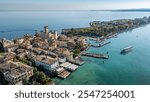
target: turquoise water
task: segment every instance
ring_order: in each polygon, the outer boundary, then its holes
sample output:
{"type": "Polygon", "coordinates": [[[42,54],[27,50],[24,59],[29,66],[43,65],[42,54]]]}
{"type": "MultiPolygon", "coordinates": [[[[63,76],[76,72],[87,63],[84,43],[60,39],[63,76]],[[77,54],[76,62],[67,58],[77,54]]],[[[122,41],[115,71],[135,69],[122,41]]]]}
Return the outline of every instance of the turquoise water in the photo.
{"type": "Polygon", "coordinates": [[[86,57],[82,57],[86,62],[86,64],[82,66],[78,67],[80,68],[65,80],[61,80],[57,79],[55,80],[57,84],[95,84],[120,85],[133,85],[150,84],[150,62],[149,57],[150,59],[150,52],[149,54],[150,48],[150,25],[144,27],[136,29],[130,32],[121,33],[118,37],[119,38],[114,38],[110,39],[111,42],[112,43],[101,48],[91,48],[87,51],[93,53],[106,53],[108,50],[110,58],[108,60],[104,60],[86,57]],[[122,48],[129,46],[130,45],[134,46],[134,48],[132,52],[125,55],[120,55],[120,52],[122,48]],[[103,65],[102,61],[106,61],[103,65]]]}
{"type": "MultiPolygon", "coordinates": [[[[108,50],[110,58],[106,60],[84,57],[82,58],[85,60],[85,64],[79,67],[77,71],[73,72],[67,79],[63,80],[58,79],[54,79],[55,83],[58,84],[72,85],[73,84],[83,85],[88,84],[98,84],[117,85],[121,84],[125,85],[144,84],[150,84],[150,52],[150,25],[148,25],[143,27],[135,29],[131,31],[122,33],[118,35],[118,38],[114,38],[110,39],[111,43],[101,48],[90,48],[87,52],[100,53],[106,53],[108,50]],[[119,55],[122,48],[129,46],[130,45],[135,46],[132,52],[126,55],[119,55]],[[103,64],[103,60],[105,63],[103,64]]],[[[44,25],[48,25],[52,30],[57,30],[60,32],[62,28],[82,27],[87,26],[89,22],[97,20],[100,21],[105,21],[117,19],[124,19],[141,17],[146,16],[150,16],[150,12],[108,12],[86,11],[62,11],[64,12],[57,11],[45,12],[0,12],[0,38],[4,37],[10,39],[14,39],[22,36],[27,33],[32,35],[36,32],[33,30],[42,30],[44,25]],[[9,32],[3,32],[7,30],[9,32]]]]}

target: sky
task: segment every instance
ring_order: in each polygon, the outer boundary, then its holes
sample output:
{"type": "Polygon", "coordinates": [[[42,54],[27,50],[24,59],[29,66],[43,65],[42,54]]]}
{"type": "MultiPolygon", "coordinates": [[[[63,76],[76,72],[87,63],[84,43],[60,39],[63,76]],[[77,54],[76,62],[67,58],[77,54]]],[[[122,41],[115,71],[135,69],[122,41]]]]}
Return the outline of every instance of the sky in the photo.
{"type": "Polygon", "coordinates": [[[150,0],[0,0],[0,10],[96,10],[113,9],[126,9],[143,8],[150,8],[150,0]]]}

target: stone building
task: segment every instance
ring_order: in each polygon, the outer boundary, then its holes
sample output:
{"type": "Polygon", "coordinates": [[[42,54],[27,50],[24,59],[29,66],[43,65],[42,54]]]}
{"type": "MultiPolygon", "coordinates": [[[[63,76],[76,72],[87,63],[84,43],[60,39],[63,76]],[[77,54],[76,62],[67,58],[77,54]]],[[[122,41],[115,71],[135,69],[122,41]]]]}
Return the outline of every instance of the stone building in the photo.
{"type": "Polygon", "coordinates": [[[23,64],[19,62],[6,62],[8,63],[4,63],[0,64],[0,70],[3,74],[5,79],[6,80],[11,84],[15,84],[13,85],[19,84],[23,84],[23,80],[25,79],[29,79],[32,75],[33,77],[33,68],[27,65],[23,64]]]}
{"type": "Polygon", "coordinates": [[[6,52],[10,52],[16,50],[18,47],[19,46],[13,43],[15,42],[8,40],[6,40],[5,38],[1,40],[0,45],[0,50],[6,52]]]}

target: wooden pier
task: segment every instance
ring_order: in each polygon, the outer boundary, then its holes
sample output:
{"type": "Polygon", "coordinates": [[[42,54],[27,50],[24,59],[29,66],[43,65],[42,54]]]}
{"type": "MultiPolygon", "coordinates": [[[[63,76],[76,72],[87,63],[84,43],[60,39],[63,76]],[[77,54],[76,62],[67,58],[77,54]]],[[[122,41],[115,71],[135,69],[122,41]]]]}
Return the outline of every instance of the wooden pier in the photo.
{"type": "Polygon", "coordinates": [[[109,34],[111,35],[107,35],[106,38],[108,39],[113,38],[117,38],[117,34],[109,34]]]}
{"type": "Polygon", "coordinates": [[[64,71],[57,76],[58,77],[62,79],[64,79],[68,77],[71,73],[72,72],[64,71]]]}
{"type": "Polygon", "coordinates": [[[78,65],[80,66],[84,64],[84,61],[82,60],[70,60],[69,62],[73,64],[78,65]]]}
{"type": "Polygon", "coordinates": [[[85,56],[97,58],[108,59],[110,57],[108,55],[102,54],[95,54],[89,53],[85,53],[81,55],[84,56],[85,56]]]}
{"type": "Polygon", "coordinates": [[[102,47],[112,42],[110,42],[109,40],[109,42],[105,42],[98,45],[90,45],[90,47],[96,47],[94,48],[102,47]]]}
{"type": "Polygon", "coordinates": [[[99,45],[90,45],[90,47],[94,47],[97,48],[102,46],[99,45]]]}
{"type": "Polygon", "coordinates": [[[100,44],[100,47],[107,45],[108,44],[112,42],[109,42],[111,41],[100,44]]]}

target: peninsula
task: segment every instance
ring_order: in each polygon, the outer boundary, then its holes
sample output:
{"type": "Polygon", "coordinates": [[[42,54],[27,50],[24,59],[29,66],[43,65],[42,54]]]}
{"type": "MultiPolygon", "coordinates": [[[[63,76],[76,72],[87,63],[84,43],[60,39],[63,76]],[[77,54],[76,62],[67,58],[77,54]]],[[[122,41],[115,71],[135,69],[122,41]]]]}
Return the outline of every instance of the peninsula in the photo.
{"type": "Polygon", "coordinates": [[[96,37],[94,38],[101,37],[106,37],[106,38],[111,36],[114,35],[118,34],[118,33],[134,29],[135,28],[140,27],[145,25],[150,24],[150,17],[143,17],[143,18],[127,19],[121,19],[109,21],[94,21],[89,23],[90,26],[88,27],[82,28],[78,28],[64,29],[62,30],[62,34],[64,34],[68,36],[81,36],[96,37]]]}

